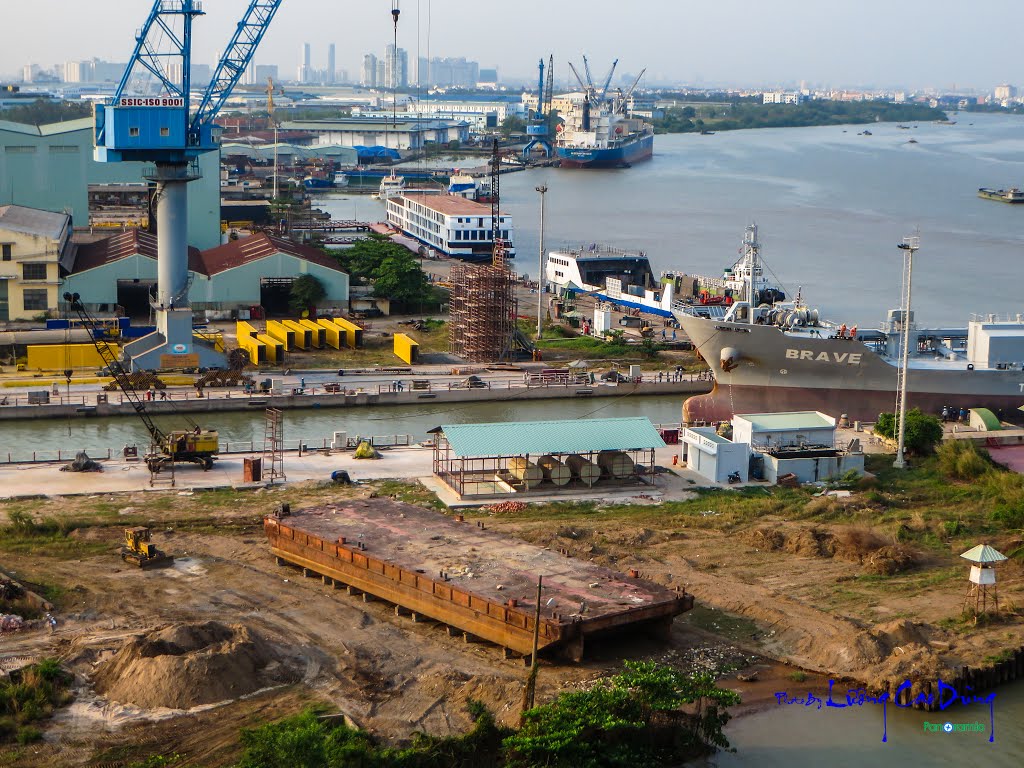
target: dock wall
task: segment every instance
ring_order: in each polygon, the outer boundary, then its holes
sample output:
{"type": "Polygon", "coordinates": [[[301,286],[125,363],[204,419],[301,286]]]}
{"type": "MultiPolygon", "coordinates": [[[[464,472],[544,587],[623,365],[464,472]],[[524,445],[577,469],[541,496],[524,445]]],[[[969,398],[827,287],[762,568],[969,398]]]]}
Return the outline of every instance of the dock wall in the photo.
{"type": "MultiPolygon", "coordinates": [[[[378,391],[273,395],[229,393],[223,397],[197,397],[193,394],[189,399],[157,400],[146,403],[147,412],[152,414],[201,413],[260,410],[270,407],[285,410],[307,408],[339,408],[361,406],[415,405],[428,401],[443,403],[500,402],[553,399],[586,399],[590,398],[655,395],[689,395],[708,391],[710,385],[703,381],[688,382],[657,382],[612,386],[578,385],[523,386],[511,388],[409,390],[401,392],[378,391]]],[[[37,405],[18,404],[0,407],[0,421],[24,419],[84,417],[134,416],[135,412],[129,402],[119,402],[120,396],[104,393],[109,401],[96,403],[96,395],[73,397],[72,402],[37,405]]]]}

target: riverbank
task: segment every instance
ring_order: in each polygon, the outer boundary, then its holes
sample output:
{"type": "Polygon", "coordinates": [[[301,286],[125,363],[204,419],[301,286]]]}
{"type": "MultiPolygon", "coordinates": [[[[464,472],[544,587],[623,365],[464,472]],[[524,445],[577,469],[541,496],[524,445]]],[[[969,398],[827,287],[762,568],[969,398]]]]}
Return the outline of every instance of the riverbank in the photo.
{"type": "MultiPolygon", "coordinates": [[[[421,404],[458,404],[491,402],[501,404],[523,401],[557,399],[594,399],[634,396],[678,395],[682,398],[711,390],[711,382],[687,375],[683,381],[651,381],[583,384],[553,383],[528,384],[522,381],[505,380],[491,384],[484,380],[480,386],[468,386],[461,383],[433,386],[427,381],[422,389],[405,379],[399,386],[394,383],[368,383],[362,386],[343,387],[337,392],[325,391],[324,387],[290,387],[291,392],[278,394],[246,393],[236,390],[205,390],[202,397],[183,389],[173,392],[166,401],[158,397],[146,403],[146,410],[153,416],[241,411],[259,411],[270,407],[284,410],[395,406],[421,404]]],[[[31,405],[16,396],[10,398],[11,403],[0,408],[0,421],[128,416],[135,416],[134,406],[120,393],[97,393],[68,396],[69,402],[31,405]]]]}

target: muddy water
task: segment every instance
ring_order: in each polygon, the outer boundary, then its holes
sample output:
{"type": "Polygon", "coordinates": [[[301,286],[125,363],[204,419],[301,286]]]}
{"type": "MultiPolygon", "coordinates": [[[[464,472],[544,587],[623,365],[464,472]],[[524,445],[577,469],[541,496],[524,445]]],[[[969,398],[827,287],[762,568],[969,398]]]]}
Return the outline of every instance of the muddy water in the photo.
{"type": "MultiPolygon", "coordinates": [[[[423,440],[431,429],[441,424],[646,416],[656,423],[674,423],[680,421],[682,398],[677,396],[625,397],[583,401],[560,400],[450,404],[380,407],[303,409],[285,412],[286,445],[293,448],[300,438],[309,446],[319,445],[324,438],[330,439],[334,431],[346,431],[351,435],[381,435],[408,434],[423,440]]],[[[0,423],[0,460],[6,460],[9,451],[13,460],[31,458],[33,451],[46,458],[54,457],[58,448],[67,453],[82,449],[100,457],[109,449],[116,451],[127,443],[145,444],[148,439],[141,422],[132,416],[113,418],[76,417],[70,420],[29,420],[0,423]]],[[[220,431],[222,445],[257,441],[261,449],[264,429],[263,412],[226,412],[201,416],[197,422],[220,431]]],[[[187,422],[168,419],[157,419],[164,428],[187,426],[187,422]]]]}
{"type": "MultiPolygon", "coordinates": [[[[990,768],[1019,768],[1024,762],[1024,683],[994,689],[994,741],[990,743],[990,719],[988,705],[952,706],[944,712],[928,713],[888,706],[884,723],[881,705],[869,705],[841,708],[772,704],[764,711],[732,720],[725,733],[737,753],[721,753],[701,765],[728,768],[743,766],[801,768],[805,767],[856,768],[879,765],[908,766],[975,765],[990,768]],[[946,723],[981,723],[981,732],[945,732],[941,727],[946,723]],[[925,722],[941,724],[935,732],[925,729],[925,722]],[[883,731],[888,739],[882,743],[883,731]]],[[[827,690],[815,694],[824,700],[827,690]]]]}

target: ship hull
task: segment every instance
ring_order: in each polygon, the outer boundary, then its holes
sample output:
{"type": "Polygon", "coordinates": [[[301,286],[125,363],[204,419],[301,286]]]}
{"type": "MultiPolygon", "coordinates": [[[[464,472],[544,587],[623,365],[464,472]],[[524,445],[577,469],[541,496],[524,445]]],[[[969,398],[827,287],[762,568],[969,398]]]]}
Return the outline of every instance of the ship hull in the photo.
{"type": "Polygon", "coordinates": [[[650,158],[653,154],[653,134],[647,134],[640,137],[635,141],[623,146],[608,149],[592,148],[579,148],[559,146],[556,151],[560,162],[560,167],[569,168],[611,168],[624,166],[650,158]]]}
{"type": "MultiPolygon", "coordinates": [[[[847,339],[792,336],[773,326],[735,324],[676,313],[677,320],[713,372],[717,384],[711,393],[686,400],[683,411],[686,422],[729,420],[734,414],[797,410],[819,410],[834,416],[845,414],[852,420],[874,422],[880,412],[892,412],[895,407],[898,368],[859,342],[847,339]],[[725,357],[731,359],[730,370],[723,368],[723,350],[728,350],[725,357]]],[[[1002,414],[1003,419],[1014,420],[1022,415],[1017,409],[1024,401],[1024,373],[1020,370],[969,370],[965,363],[921,368],[910,366],[907,378],[907,405],[936,415],[945,405],[955,409],[985,407],[1002,414]]]]}

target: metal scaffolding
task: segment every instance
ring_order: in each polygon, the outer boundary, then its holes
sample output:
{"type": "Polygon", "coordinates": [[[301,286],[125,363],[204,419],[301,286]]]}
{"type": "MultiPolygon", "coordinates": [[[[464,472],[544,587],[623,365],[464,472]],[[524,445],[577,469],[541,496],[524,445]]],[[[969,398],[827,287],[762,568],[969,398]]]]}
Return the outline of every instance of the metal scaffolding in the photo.
{"type": "Polygon", "coordinates": [[[278,479],[286,480],[284,465],[284,450],[283,411],[273,408],[266,409],[264,446],[263,451],[263,478],[272,484],[278,479]]]}
{"type": "Polygon", "coordinates": [[[513,285],[514,276],[501,259],[496,259],[492,265],[453,264],[450,276],[450,352],[469,362],[494,362],[509,359],[513,351],[516,322],[516,312],[513,285]]]}

